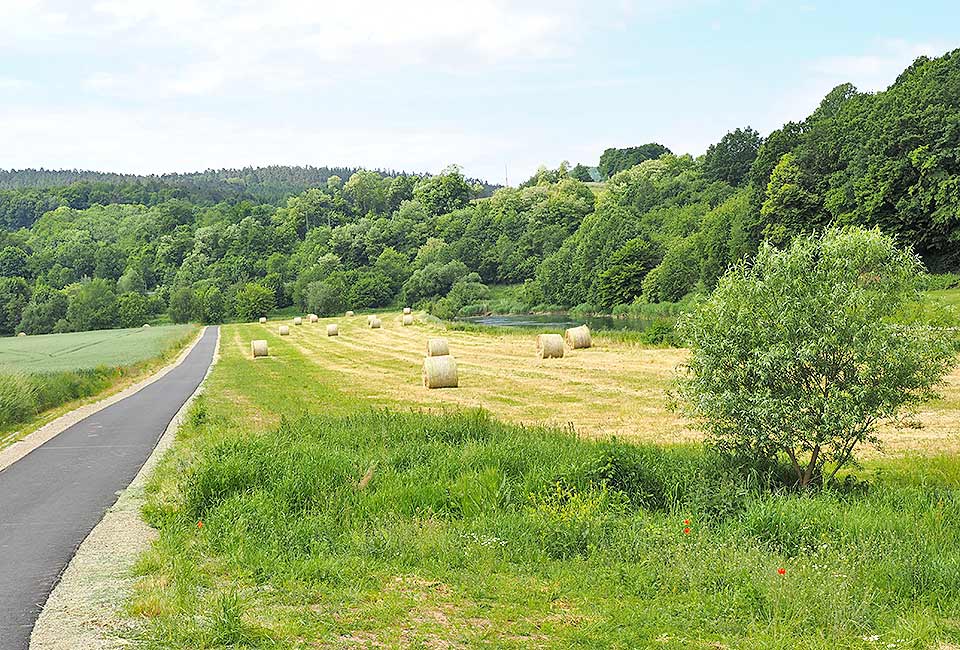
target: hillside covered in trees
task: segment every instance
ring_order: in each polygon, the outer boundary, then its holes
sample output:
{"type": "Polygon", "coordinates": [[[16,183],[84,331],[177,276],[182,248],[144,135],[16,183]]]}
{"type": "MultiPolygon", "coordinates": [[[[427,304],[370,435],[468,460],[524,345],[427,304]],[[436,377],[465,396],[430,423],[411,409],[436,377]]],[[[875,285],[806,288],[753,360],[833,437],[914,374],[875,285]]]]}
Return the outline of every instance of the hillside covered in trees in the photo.
{"type": "Polygon", "coordinates": [[[884,93],[861,93],[848,84],[836,87],[804,122],[787,124],[764,138],[748,127],[728,133],[702,156],[677,155],[658,144],[607,150],[595,168],[580,165],[541,170],[519,188],[496,189],[468,180],[453,166],[435,177],[322,168],[272,168],[158,177],[101,176],[75,172],[0,172],[0,249],[0,333],[62,331],[138,324],[164,311],[175,321],[250,318],[287,305],[323,314],[404,302],[446,317],[482,309],[492,284],[517,284],[513,308],[580,307],[585,310],[620,312],[642,303],[678,301],[692,293],[709,291],[730,263],[752,254],[763,239],[784,245],[794,235],[837,223],[876,226],[914,247],[932,271],[956,271],[960,265],[960,58],[959,49],[937,59],[918,58],[884,93]],[[607,176],[602,188],[584,183],[607,176]]]}

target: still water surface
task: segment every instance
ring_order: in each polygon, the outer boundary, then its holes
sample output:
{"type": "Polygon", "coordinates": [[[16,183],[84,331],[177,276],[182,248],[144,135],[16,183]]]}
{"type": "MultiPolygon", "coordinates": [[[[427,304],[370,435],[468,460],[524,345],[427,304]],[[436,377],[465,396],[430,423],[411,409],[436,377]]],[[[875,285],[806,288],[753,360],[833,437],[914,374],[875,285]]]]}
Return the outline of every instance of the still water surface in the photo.
{"type": "Polygon", "coordinates": [[[623,319],[606,316],[593,316],[576,318],[566,313],[554,314],[518,315],[495,315],[471,317],[460,317],[455,320],[462,322],[467,322],[490,326],[559,329],[586,324],[593,330],[620,331],[624,330],[643,331],[656,321],[652,319],[623,319]]]}

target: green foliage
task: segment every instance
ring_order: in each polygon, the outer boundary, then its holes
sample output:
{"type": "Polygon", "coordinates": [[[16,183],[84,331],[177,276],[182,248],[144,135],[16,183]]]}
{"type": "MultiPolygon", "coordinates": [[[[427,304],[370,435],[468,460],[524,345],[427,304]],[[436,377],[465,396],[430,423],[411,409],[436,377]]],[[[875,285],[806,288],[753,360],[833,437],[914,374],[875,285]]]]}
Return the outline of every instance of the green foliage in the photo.
{"type": "Polygon", "coordinates": [[[710,181],[721,181],[734,186],[739,186],[745,181],[758,152],[762,139],[757,131],[748,126],[744,129],[738,128],[734,131],[728,133],[716,144],[710,146],[705,154],[703,162],[703,172],[706,179],[710,181]]]}
{"type": "Polygon", "coordinates": [[[68,301],[66,294],[62,291],[54,289],[46,285],[41,284],[36,286],[30,299],[23,311],[22,317],[18,330],[31,335],[51,333],[57,322],[61,320],[65,320],[67,315],[68,301]]]}
{"type": "Polygon", "coordinates": [[[16,327],[19,323],[21,314],[28,303],[30,296],[30,288],[25,279],[18,277],[1,277],[0,282],[0,335],[10,335],[16,333],[16,327]]]}
{"type": "Polygon", "coordinates": [[[118,320],[121,327],[130,328],[141,326],[149,320],[148,305],[147,298],[138,293],[133,292],[129,292],[120,295],[117,300],[118,320]]]}
{"type": "Polygon", "coordinates": [[[27,254],[22,248],[8,246],[0,249],[0,277],[10,278],[15,277],[20,277],[24,278],[29,277],[29,258],[27,254]]]}
{"type": "Polygon", "coordinates": [[[935,387],[955,361],[955,334],[942,327],[931,327],[920,317],[907,324],[894,324],[891,320],[904,313],[919,313],[922,264],[914,255],[896,247],[892,238],[879,232],[850,228],[797,239],[783,252],[765,243],[754,262],[738,264],[722,278],[714,294],[693,313],[680,317],[681,332],[692,353],[678,386],[683,408],[719,449],[761,464],[786,456],[800,486],[823,481],[825,465],[832,465],[828,479],[850,462],[859,445],[875,442],[878,424],[900,421],[911,409],[935,396],[935,387]]]}
{"type": "Polygon", "coordinates": [[[615,148],[607,148],[601,156],[598,168],[601,175],[608,179],[620,172],[631,168],[645,161],[658,158],[663,155],[672,153],[668,148],[657,143],[650,143],[639,146],[619,149],[615,148]]]}
{"type": "Polygon", "coordinates": [[[471,188],[458,167],[454,165],[447,167],[440,175],[423,178],[417,183],[413,191],[413,196],[426,210],[428,214],[437,215],[449,213],[466,206],[471,194],[471,188]]]}
{"type": "Polygon", "coordinates": [[[118,280],[117,285],[117,291],[122,294],[132,292],[143,294],[146,292],[146,284],[143,273],[138,267],[129,267],[118,280]]]}
{"type": "Polygon", "coordinates": [[[244,321],[253,321],[270,313],[275,305],[275,295],[272,290],[257,283],[246,283],[237,290],[234,308],[238,318],[244,321]]]}
{"type": "Polygon", "coordinates": [[[448,293],[456,281],[468,275],[469,271],[465,264],[456,259],[445,263],[431,262],[414,272],[403,286],[403,300],[405,304],[414,304],[419,301],[428,298],[442,296],[448,293]]]}
{"type": "Polygon", "coordinates": [[[173,323],[188,323],[193,319],[196,311],[196,297],[192,289],[188,287],[177,287],[171,294],[168,309],[168,315],[173,323]]]}
{"type": "Polygon", "coordinates": [[[306,306],[308,311],[323,316],[331,316],[339,313],[344,310],[344,298],[339,288],[325,282],[318,281],[309,283],[306,296],[306,306]]]}
{"type": "Polygon", "coordinates": [[[701,265],[702,249],[697,236],[691,236],[678,242],[670,247],[660,263],[645,276],[642,286],[643,296],[648,302],[675,302],[680,300],[687,294],[695,290],[701,275],[701,265]]]}
{"type": "Polygon", "coordinates": [[[73,330],[91,330],[112,328],[118,326],[118,305],[113,283],[103,278],[94,278],[67,287],[66,291],[68,299],[67,320],[73,330]]]}
{"type": "Polygon", "coordinates": [[[196,297],[200,320],[206,324],[215,324],[224,322],[226,314],[226,306],[223,293],[218,286],[212,286],[199,293],[196,297]]]}
{"type": "Polygon", "coordinates": [[[645,277],[658,263],[660,256],[651,243],[643,238],[636,238],[627,242],[610,257],[608,269],[598,276],[595,293],[599,305],[608,310],[619,304],[635,299],[642,294],[642,284],[645,277]]]}

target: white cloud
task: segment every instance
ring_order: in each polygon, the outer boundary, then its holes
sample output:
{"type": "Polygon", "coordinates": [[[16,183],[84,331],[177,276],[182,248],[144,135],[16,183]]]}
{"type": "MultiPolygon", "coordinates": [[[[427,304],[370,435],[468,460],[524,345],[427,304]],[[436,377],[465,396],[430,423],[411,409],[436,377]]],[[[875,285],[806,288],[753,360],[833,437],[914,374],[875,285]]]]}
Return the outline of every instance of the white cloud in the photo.
{"type": "Polygon", "coordinates": [[[520,145],[507,137],[442,128],[357,128],[300,123],[282,125],[230,120],[221,116],[159,110],[80,110],[72,109],[37,111],[0,109],[0,151],[4,151],[4,167],[51,167],[50,161],[56,161],[56,167],[144,173],[155,173],[253,165],[286,164],[340,165],[406,169],[410,171],[438,171],[454,161],[463,165],[473,174],[488,152],[509,150],[520,145]]]}
{"type": "Polygon", "coordinates": [[[817,108],[826,94],[838,85],[849,82],[862,92],[875,92],[883,90],[893,83],[901,72],[920,56],[940,56],[950,48],[947,44],[934,42],[913,43],[900,39],[884,39],[878,41],[874,51],[850,55],[825,56],[812,61],[795,75],[796,82],[791,89],[772,103],[758,126],[763,133],[778,128],[785,122],[803,120],[817,108]]]}
{"type": "Polygon", "coordinates": [[[579,43],[581,28],[592,7],[580,0],[536,0],[518,3],[511,0],[407,0],[355,0],[332,3],[303,0],[274,0],[267,2],[248,0],[103,0],[90,4],[66,0],[0,0],[0,48],[36,56],[83,50],[86,67],[94,66],[99,51],[110,70],[94,70],[87,87],[108,89],[96,79],[111,76],[111,89],[143,92],[145,85],[155,95],[199,94],[221,90],[230,85],[275,77],[307,83],[312,77],[323,74],[324,66],[393,66],[426,64],[454,68],[536,61],[571,55],[579,43]],[[144,72],[157,81],[143,84],[144,72]]]}
{"type": "Polygon", "coordinates": [[[880,42],[880,49],[875,52],[859,55],[837,56],[825,57],[813,63],[811,69],[823,83],[834,82],[831,88],[847,81],[851,82],[864,92],[880,91],[892,84],[896,77],[917,58],[921,56],[936,57],[948,49],[947,45],[935,43],[912,43],[899,39],[888,39],[880,42]]]}

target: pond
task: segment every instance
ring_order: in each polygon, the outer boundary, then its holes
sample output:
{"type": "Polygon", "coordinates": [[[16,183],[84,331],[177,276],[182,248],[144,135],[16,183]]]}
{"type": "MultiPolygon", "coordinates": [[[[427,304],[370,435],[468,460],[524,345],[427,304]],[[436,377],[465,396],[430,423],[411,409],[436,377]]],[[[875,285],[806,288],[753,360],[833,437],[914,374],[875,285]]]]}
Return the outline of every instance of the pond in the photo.
{"type": "Polygon", "coordinates": [[[591,330],[602,331],[643,331],[654,323],[664,321],[655,319],[625,319],[602,316],[575,317],[567,313],[555,313],[551,314],[526,314],[492,315],[472,317],[457,317],[456,321],[490,326],[550,329],[561,329],[586,324],[591,330]]]}

